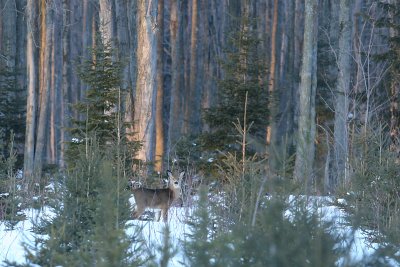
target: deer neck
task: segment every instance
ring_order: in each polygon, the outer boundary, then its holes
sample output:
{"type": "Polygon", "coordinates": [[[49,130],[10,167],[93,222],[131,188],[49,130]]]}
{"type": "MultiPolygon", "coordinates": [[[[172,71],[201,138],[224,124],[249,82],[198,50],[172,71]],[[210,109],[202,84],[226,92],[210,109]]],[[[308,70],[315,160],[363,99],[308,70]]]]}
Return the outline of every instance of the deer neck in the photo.
{"type": "Polygon", "coordinates": [[[171,193],[173,201],[174,200],[175,200],[179,198],[181,193],[180,190],[181,190],[180,187],[176,188],[178,187],[170,186],[169,189],[171,193]]]}

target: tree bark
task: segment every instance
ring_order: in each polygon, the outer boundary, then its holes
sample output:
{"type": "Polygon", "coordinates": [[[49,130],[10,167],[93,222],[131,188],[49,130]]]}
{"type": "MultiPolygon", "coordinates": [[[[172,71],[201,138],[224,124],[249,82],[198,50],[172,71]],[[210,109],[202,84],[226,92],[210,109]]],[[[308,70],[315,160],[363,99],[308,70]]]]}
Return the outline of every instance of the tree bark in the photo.
{"type": "Polygon", "coordinates": [[[301,73],[299,109],[299,119],[298,140],[296,149],[297,153],[295,163],[294,176],[296,180],[304,182],[308,193],[309,192],[312,180],[313,170],[313,164],[315,153],[315,148],[314,143],[316,127],[315,120],[315,103],[316,81],[316,62],[317,54],[318,0],[305,0],[305,14],[304,37],[301,73]]]}
{"type": "Polygon", "coordinates": [[[112,2],[114,0],[100,0],[99,2],[100,6],[100,10],[99,14],[100,20],[100,31],[102,39],[105,45],[106,44],[110,44],[114,49],[115,45],[112,42],[112,38],[114,37],[113,18],[112,9],[113,11],[112,2]]]}
{"type": "MultiPolygon", "coordinates": [[[[61,117],[61,109],[59,104],[62,100],[62,58],[62,23],[63,21],[59,19],[55,19],[53,23],[52,37],[52,43],[53,47],[51,55],[51,108],[50,115],[51,113],[50,129],[50,157],[49,159],[51,164],[60,164],[60,139],[61,135],[60,131],[61,117]]],[[[54,7],[53,11],[56,18],[61,18],[63,14],[62,8],[62,4],[61,0],[54,0],[54,7]]]]}
{"type": "Polygon", "coordinates": [[[37,18],[37,9],[36,0],[28,0],[26,10],[27,36],[27,75],[28,80],[27,95],[26,122],[25,144],[24,155],[24,176],[29,182],[32,177],[34,166],[35,140],[36,112],[37,108],[37,70],[35,62],[36,53],[35,44],[35,37],[37,29],[35,22],[37,18]]]}
{"type": "MultiPolygon", "coordinates": [[[[70,50],[70,45],[69,41],[70,35],[70,27],[63,27],[62,38],[62,87],[61,91],[62,99],[60,103],[60,125],[61,129],[60,138],[60,167],[65,169],[65,162],[66,142],[69,138],[67,129],[69,126],[69,120],[66,119],[70,117],[69,106],[69,100],[68,96],[70,91],[70,62],[69,58],[70,50]]],[[[69,8],[69,0],[63,0],[63,25],[69,25],[71,20],[70,12],[68,12],[69,8]]]]}
{"type": "Polygon", "coordinates": [[[346,186],[348,182],[348,129],[347,118],[349,110],[350,74],[351,76],[351,54],[352,34],[351,11],[350,0],[341,0],[340,3],[339,25],[340,31],[339,30],[338,63],[338,76],[335,93],[335,115],[334,132],[335,168],[336,184],[340,184],[342,186],[346,186]]]}
{"type": "Polygon", "coordinates": [[[158,13],[157,22],[158,26],[157,37],[157,71],[156,80],[157,84],[156,107],[156,122],[155,129],[156,133],[155,146],[155,171],[159,172],[163,171],[162,170],[164,151],[164,138],[163,115],[164,81],[164,62],[163,58],[164,42],[164,0],[158,0],[158,13]]]}
{"type": "Polygon", "coordinates": [[[16,60],[16,51],[17,37],[16,33],[17,19],[17,14],[16,5],[15,1],[10,0],[0,4],[0,12],[1,16],[0,21],[0,52],[1,50],[0,67],[4,66],[14,71],[16,60]]]}
{"type": "MultiPolygon", "coordinates": [[[[131,112],[132,106],[131,101],[132,89],[133,85],[132,82],[131,61],[134,55],[130,53],[133,42],[131,42],[130,25],[128,17],[128,13],[132,11],[130,11],[129,1],[123,0],[116,0],[115,5],[116,32],[117,34],[116,45],[118,52],[119,61],[125,63],[122,70],[122,79],[120,87],[122,93],[121,110],[121,120],[129,124],[133,124],[133,118],[131,112]]],[[[129,125],[125,128],[121,127],[121,131],[123,135],[133,132],[132,125],[129,125]]],[[[130,139],[130,136],[127,137],[130,139]]]]}
{"type": "Polygon", "coordinates": [[[51,55],[53,47],[51,41],[52,32],[54,25],[53,13],[54,5],[54,0],[48,1],[42,0],[41,4],[42,18],[41,40],[40,45],[41,52],[40,55],[41,56],[40,60],[41,64],[40,66],[41,74],[39,75],[41,79],[39,84],[40,88],[39,116],[38,120],[36,142],[34,161],[34,173],[40,180],[43,164],[45,156],[45,147],[47,142],[48,124],[48,119],[50,92],[50,81],[51,55]]]}
{"type": "Polygon", "coordinates": [[[128,64],[129,68],[128,69],[129,73],[128,78],[128,90],[126,100],[124,105],[125,111],[125,115],[124,119],[126,123],[130,124],[126,130],[127,135],[127,139],[131,141],[135,139],[133,135],[134,131],[133,121],[134,123],[134,100],[136,92],[137,70],[137,62],[136,58],[137,44],[137,29],[136,25],[137,1],[128,1],[126,7],[127,5],[127,18],[129,39],[128,44],[129,42],[128,52],[129,50],[128,64]]]}
{"type": "Polygon", "coordinates": [[[200,131],[200,119],[199,119],[201,99],[200,98],[201,94],[200,89],[197,85],[198,69],[198,18],[198,0],[192,0],[191,21],[191,28],[190,35],[191,33],[190,52],[190,67],[189,84],[189,88],[188,96],[186,102],[186,106],[184,122],[184,134],[198,134],[200,131]]]}
{"type": "Polygon", "coordinates": [[[184,102],[183,104],[184,68],[183,37],[182,8],[184,4],[178,0],[171,0],[170,5],[170,33],[171,55],[171,86],[170,109],[169,119],[168,138],[168,146],[169,150],[174,147],[182,132],[183,122],[184,102]]]}
{"type": "MultiPolygon", "coordinates": [[[[397,70],[393,67],[391,71],[390,98],[390,112],[391,116],[390,123],[391,150],[395,152],[398,158],[398,161],[400,161],[400,106],[400,78],[397,70]]],[[[393,26],[389,29],[389,35],[392,40],[399,37],[399,29],[393,26]]],[[[399,25],[400,21],[393,11],[389,14],[392,21],[392,25],[399,25]]],[[[388,2],[392,5],[396,5],[396,0],[391,0],[388,2]]],[[[397,49],[397,60],[399,60],[400,53],[397,49]]],[[[400,9],[400,3],[399,5],[397,1],[397,8],[400,9]]],[[[390,48],[395,50],[395,47],[390,48]]]]}
{"type": "Polygon", "coordinates": [[[274,116],[276,112],[274,112],[275,108],[274,102],[275,83],[276,75],[276,64],[277,50],[276,48],[277,44],[277,40],[278,16],[278,0],[274,0],[272,29],[271,38],[271,56],[270,67],[269,84],[268,88],[269,96],[269,113],[270,111],[269,120],[269,125],[267,129],[266,141],[267,145],[271,145],[272,131],[274,131],[275,124],[274,120],[275,120],[274,116]]]}
{"type": "Polygon", "coordinates": [[[156,19],[158,0],[139,0],[138,5],[137,32],[138,36],[137,59],[138,70],[136,88],[135,111],[134,115],[135,121],[136,140],[141,141],[142,146],[138,153],[138,159],[146,162],[150,162],[154,160],[154,134],[156,94],[156,66],[157,68],[156,55],[156,19]]]}

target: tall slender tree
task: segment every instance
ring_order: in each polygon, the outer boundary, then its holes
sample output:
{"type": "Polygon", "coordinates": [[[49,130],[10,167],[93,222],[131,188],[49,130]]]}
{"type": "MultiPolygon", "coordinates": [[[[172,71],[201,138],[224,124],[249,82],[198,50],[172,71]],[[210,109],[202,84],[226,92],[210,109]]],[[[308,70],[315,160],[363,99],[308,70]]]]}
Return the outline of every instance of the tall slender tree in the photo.
{"type": "Polygon", "coordinates": [[[183,1],[171,0],[170,3],[170,35],[171,57],[171,87],[170,108],[168,134],[168,148],[174,147],[182,132],[183,122],[184,100],[183,96],[184,80],[184,65],[183,40],[183,1]]]}
{"type": "Polygon", "coordinates": [[[270,113],[269,120],[270,123],[267,129],[267,134],[266,139],[267,145],[271,145],[272,131],[276,131],[274,130],[275,125],[273,116],[275,115],[273,111],[274,111],[274,102],[272,97],[275,93],[276,76],[277,58],[277,46],[278,44],[277,39],[278,17],[278,11],[279,9],[278,0],[274,0],[273,5],[273,18],[271,38],[271,55],[269,81],[268,89],[270,97],[269,106],[270,113]]]}
{"type": "Polygon", "coordinates": [[[334,135],[334,149],[335,153],[334,160],[334,167],[336,179],[336,182],[344,186],[347,184],[348,180],[348,129],[348,123],[347,123],[349,108],[349,100],[351,68],[351,57],[352,41],[351,2],[353,1],[345,0],[340,1],[339,23],[338,27],[340,28],[339,32],[338,63],[338,76],[335,93],[335,112],[334,135]]]}
{"type": "Polygon", "coordinates": [[[315,153],[315,147],[314,142],[316,134],[315,109],[316,79],[317,45],[318,13],[318,0],[306,0],[305,5],[305,15],[303,53],[301,69],[301,73],[299,108],[299,121],[298,138],[297,142],[294,175],[297,180],[304,183],[308,190],[312,181],[313,169],[313,165],[315,153]]]}
{"type": "Polygon", "coordinates": [[[34,137],[35,139],[36,121],[37,99],[37,66],[35,60],[36,57],[35,40],[37,28],[35,22],[37,14],[37,2],[33,0],[28,0],[26,9],[27,25],[27,74],[28,82],[27,95],[26,132],[25,137],[26,135],[24,154],[24,172],[25,178],[30,179],[33,173],[34,163],[34,152],[35,144],[34,137]]]}
{"type": "Polygon", "coordinates": [[[164,62],[163,58],[164,54],[164,0],[158,0],[158,10],[157,23],[158,27],[157,36],[157,74],[156,78],[157,86],[156,105],[155,124],[155,129],[156,133],[155,140],[155,171],[162,172],[162,167],[164,155],[164,133],[163,116],[164,112],[163,108],[164,92],[164,62]]]}
{"type": "Polygon", "coordinates": [[[37,177],[41,176],[43,165],[47,161],[43,158],[46,156],[45,149],[48,133],[48,117],[49,113],[50,87],[51,75],[50,70],[52,62],[51,61],[51,55],[53,47],[51,40],[54,27],[54,0],[48,1],[40,1],[41,20],[40,56],[39,89],[39,113],[36,136],[34,159],[34,173],[37,177]]]}
{"type": "Polygon", "coordinates": [[[198,0],[192,0],[191,20],[190,43],[190,68],[189,85],[188,98],[186,102],[186,106],[184,124],[184,130],[185,134],[198,134],[200,131],[200,123],[201,89],[198,85],[197,80],[199,75],[198,73],[199,69],[198,64],[199,59],[198,56],[198,43],[200,40],[198,39],[199,31],[199,4],[198,0]]]}
{"type": "Polygon", "coordinates": [[[156,84],[157,56],[157,41],[156,37],[158,0],[140,0],[138,3],[137,34],[138,38],[137,55],[137,69],[136,96],[134,105],[135,111],[134,110],[136,140],[144,143],[138,154],[138,159],[146,162],[150,162],[154,160],[154,142],[155,138],[154,134],[155,120],[156,92],[157,91],[156,84]]]}

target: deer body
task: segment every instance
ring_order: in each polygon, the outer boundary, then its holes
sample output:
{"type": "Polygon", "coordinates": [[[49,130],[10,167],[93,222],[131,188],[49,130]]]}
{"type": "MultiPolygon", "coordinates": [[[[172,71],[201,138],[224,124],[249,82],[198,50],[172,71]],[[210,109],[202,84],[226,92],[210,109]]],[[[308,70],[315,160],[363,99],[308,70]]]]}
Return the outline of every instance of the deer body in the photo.
{"type": "Polygon", "coordinates": [[[164,221],[167,221],[168,217],[168,210],[172,203],[180,197],[181,193],[180,182],[184,174],[183,172],[181,173],[178,181],[173,177],[171,172],[168,172],[169,180],[168,184],[168,188],[158,189],[152,189],[141,187],[131,189],[135,199],[136,205],[136,209],[133,214],[133,219],[138,219],[143,213],[147,208],[160,209],[161,211],[161,215],[158,219],[159,221],[162,215],[164,221]]]}

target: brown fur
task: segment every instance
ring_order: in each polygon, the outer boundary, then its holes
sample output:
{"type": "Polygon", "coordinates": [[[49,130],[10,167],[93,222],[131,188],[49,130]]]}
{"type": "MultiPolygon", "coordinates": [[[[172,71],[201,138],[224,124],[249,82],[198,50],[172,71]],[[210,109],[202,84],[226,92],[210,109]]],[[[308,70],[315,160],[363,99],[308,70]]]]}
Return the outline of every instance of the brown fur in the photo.
{"type": "Polygon", "coordinates": [[[153,189],[145,188],[141,187],[132,189],[136,204],[136,209],[133,214],[133,219],[138,219],[143,213],[147,208],[161,209],[161,214],[158,219],[159,221],[162,215],[164,221],[167,221],[168,217],[168,210],[172,203],[180,197],[181,188],[180,187],[180,181],[185,173],[181,173],[178,181],[172,176],[171,172],[168,172],[169,178],[169,184],[168,188],[160,189],[153,189]]]}

